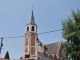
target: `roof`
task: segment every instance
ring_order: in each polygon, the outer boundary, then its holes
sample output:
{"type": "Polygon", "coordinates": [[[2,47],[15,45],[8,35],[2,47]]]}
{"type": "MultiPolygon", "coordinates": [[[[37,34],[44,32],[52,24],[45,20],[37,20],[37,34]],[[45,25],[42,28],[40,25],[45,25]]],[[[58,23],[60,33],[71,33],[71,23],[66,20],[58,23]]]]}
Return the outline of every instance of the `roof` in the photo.
{"type": "Polygon", "coordinates": [[[61,42],[60,40],[60,42],[50,43],[52,44],[47,44],[46,46],[48,49],[48,51],[50,54],[57,53],[59,49],[61,42]]]}
{"type": "Polygon", "coordinates": [[[0,60],[7,60],[9,59],[0,58],[0,60]]]}
{"type": "Polygon", "coordinates": [[[34,18],[33,10],[32,10],[30,18],[28,24],[31,24],[36,25],[34,18]]]}

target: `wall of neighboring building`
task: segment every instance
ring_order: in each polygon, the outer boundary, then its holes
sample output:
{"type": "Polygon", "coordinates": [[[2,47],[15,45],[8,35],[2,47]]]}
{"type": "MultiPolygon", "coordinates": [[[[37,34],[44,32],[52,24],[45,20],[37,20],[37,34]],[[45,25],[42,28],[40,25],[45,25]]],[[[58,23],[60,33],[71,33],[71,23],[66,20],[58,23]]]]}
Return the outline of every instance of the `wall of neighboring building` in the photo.
{"type": "Polygon", "coordinates": [[[42,43],[39,41],[37,41],[37,50],[38,52],[42,52],[42,43]]]}
{"type": "Polygon", "coordinates": [[[38,59],[41,60],[54,60],[48,56],[44,56],[44,54],[40,53],[38,53],[38,59]]]}
{"type": "Polygon", "coordinates": [[[41,60],[54,60],[48,57],[43,57],[43,59],[41,60]]]}
{"type": "Polygon", "coordinates": [[[41,50],[41,52],[44,52],[44,45],[42,45],[41,50]]]}
{"type": "Polygon", "coordinates": [[[37,51],[41,52],[40,51],[40,43],[41,42],[37,41],[37,51]]]}

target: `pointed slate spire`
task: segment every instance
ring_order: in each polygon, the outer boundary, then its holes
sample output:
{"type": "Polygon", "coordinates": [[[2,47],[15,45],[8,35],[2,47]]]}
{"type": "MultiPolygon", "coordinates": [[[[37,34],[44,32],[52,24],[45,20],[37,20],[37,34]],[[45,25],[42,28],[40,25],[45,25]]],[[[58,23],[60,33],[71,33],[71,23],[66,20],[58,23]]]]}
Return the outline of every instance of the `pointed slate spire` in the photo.
{"type": "Polygon", "coordinates": [[[34,18],[33,9],[32,11],[29,22],[27,23],[30,24],[36,25],[34,18]]]}

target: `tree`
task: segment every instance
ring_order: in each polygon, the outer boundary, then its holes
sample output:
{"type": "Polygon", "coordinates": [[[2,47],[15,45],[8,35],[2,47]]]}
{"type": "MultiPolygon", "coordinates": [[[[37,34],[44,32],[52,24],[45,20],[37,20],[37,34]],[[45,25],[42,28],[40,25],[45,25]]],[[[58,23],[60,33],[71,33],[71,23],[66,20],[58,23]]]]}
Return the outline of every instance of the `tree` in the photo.
{"type": "Polygon", "coordinates": [[[62,35],[65,40],[64,47],[64,52],[67,57],[69,56],[69,58],[71,58],[73,60],[80,60],[80,12],[77,8],[77,12],[76,12],[72,10],[72,14],[71,17],[69,17],[65,20],[62,22],[62,29],[63,27],[62,35]]]}
{"type": "Polygon", "coordinates": [[[7,51],[4,58],[6,59],[10,59],[9,54],[9,52],[7,51]]]}

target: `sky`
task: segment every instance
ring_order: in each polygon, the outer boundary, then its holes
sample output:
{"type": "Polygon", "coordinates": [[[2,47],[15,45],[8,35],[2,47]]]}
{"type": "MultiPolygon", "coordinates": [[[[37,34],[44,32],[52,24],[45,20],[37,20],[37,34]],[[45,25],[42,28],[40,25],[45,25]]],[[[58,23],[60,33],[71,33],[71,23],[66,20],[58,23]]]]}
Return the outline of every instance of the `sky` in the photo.
{"type": "MultiPolygon", "coordinates": [[[[75,11],[78,9],[76,8],[80,9],[80,0],[0,0],[0,37],[11,37],[24,36],[25,30],[25,26],[28,22],[29,18],[30,20],[30,16],[32,9],[32,5],[33,7],[33,9],[35,21],[38,27],[37,31],[39,31],[36,33],[39,33],[51,31],[55,30],[62,29],[62,25],[61,25],[63,20],[67,19],[68,16],[71,16],[71,9],[73,9],[75,11]]],[[[24,37],[19,37],[21,38],[9,38],[3,39],[3,45],[4,43],[3,47],[0,57],[4,57],[6,52],[9,51],[10,59],[17,59],[21,57],[22,55],[23,57],[24,49],[23,51],[24,47],[24,37]]],[[[55,32],[54,32],[43,34],[38,35],[39,40],[43,43],[46,44],[55,43],[53,42],[63,41],[64,39],[62,37],[62,31],[57,31],[55,32]]]]}

